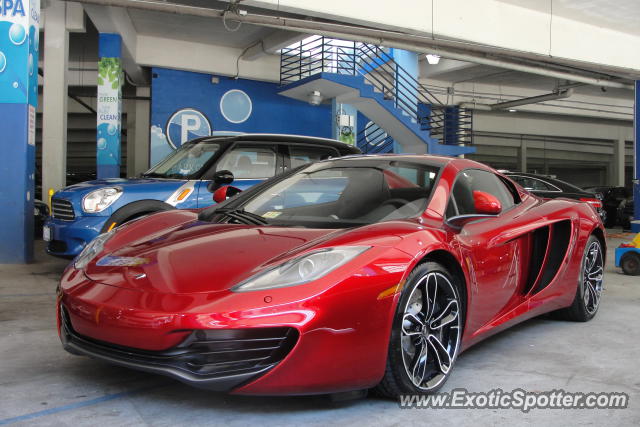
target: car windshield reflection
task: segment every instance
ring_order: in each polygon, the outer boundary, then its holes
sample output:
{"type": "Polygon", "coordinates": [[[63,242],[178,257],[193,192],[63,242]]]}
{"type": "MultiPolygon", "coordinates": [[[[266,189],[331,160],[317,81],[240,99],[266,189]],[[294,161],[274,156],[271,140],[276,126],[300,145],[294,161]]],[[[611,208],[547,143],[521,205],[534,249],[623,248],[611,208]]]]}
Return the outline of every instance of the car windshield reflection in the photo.
{"type": "Polygon", "coordinates": [[[342,228],[416,217],[423,212],[434,188],[438,174],[438,167],[417,163],[385,161],[372,164],[344,167],[338,162],[323,162],[304,169],[268,187],[236,208],[248,213],[260,216],[273,225],[297,226],[327,228],[342,228]]]}

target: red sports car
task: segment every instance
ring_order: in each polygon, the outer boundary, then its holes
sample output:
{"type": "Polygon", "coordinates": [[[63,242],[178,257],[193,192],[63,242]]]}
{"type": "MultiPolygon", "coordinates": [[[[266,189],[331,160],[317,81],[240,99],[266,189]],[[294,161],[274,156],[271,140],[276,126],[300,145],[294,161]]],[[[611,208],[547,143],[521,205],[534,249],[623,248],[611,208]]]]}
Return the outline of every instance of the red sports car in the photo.
{"type": "Polygon", "coordinates": [[[451,373],[459,352],[496,332],[543,313],[555,311],[568,320],[587,321],[597,313],[601,294],[605,251],[604,227],[590,204],[572,200],[540,200],[487,166],[469,160],[420,155],[386,155],[338,158],[305,165],[202,211],[171,210],[131,222],[94,239],[64,273],[59,290],[58,317],[60,336],[66,350],[128,367],[163,374],[199,387],[242,394],[262,395],[331,393],[376,388],[385,395],[432,392],[441,387],[451,373]]]}

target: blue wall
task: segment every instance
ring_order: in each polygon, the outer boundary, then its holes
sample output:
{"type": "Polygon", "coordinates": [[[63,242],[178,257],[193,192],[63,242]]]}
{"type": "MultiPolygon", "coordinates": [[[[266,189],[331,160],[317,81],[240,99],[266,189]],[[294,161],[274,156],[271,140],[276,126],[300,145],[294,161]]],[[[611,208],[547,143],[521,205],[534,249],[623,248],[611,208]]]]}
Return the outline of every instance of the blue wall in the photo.
{"type": "Polygon", "coordinates": [[[278,94],[279,84],[242,79],[236,79],[220,76],[218,83],[212,83],[212,75],[159,68],[153,68],[151,112],[151,165],[157,163],[173,149],[166,136],[170,131],[172,144],[179,147],[184,134],[189,139],[211,132],[226,131],[261,133],[281,133],[305,135],[330,138],[332,133],[331,105],[312,106],[306,103],[288,98],[278,94]],[[198,116],[195,121],[181,120],[180,114],[174,114],[183,109],[197,110],[186,113],[189,117],[198,116]],[[189,123],[194,126],[186,133],[181,131],[180,123],[189,123]],[[221,102],[224,96],[223,108],[221,102]],[[170,119],[172,124],[168,126],[170,119]]]}

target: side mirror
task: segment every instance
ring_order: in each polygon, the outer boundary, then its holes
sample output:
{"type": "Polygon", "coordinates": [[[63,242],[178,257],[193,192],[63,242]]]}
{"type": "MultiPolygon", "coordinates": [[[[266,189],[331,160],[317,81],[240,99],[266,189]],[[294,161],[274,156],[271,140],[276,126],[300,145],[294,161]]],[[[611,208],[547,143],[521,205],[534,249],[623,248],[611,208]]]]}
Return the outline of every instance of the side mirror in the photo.
{"type": "Polygon", "coordinates": [[[216,203],[220,203],[240,193],[242,190],[238,189],[238,188],[226,185],[217,189],[213,194],[213,199],[216,203]]]}
{"type": "Polygon", "coordinates": [[[475,214],[468,214],[455,216],[446,220],[446,224],[457,231],[461,230],[467,223],[479,220],[493,217],[501,213],[502,209],[500,201],[493,195],[482,191],[474,190],[473,193],[474,205],[476,212],[475,214]]]}
{"type": "Polygon", "coordinates": [[[218,189],[223,186],[231,184],[234,180],[234,176],[232,172],[228,170],[221,170],[214,173],[212,180],[207,186],[208,190],[213,193],[218,189]]]}
{"type": "Polygon", "coordinates": [[[502,209],[501,203],[494,195],[478,190],[474,190],[473,193],[474,205],[477,215],[497,215],[501,213],[502,209]]]}

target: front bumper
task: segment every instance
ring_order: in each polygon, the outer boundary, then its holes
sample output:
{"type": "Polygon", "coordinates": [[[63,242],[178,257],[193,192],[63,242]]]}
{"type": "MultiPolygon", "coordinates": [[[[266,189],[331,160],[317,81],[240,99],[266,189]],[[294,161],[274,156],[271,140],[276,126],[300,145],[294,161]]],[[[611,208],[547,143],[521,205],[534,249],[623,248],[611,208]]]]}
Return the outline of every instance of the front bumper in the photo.
{"type": "Polygon", "coordinates": [[[60,307],[60,336],[64,349],[73,354],[87,356],[129,368],[168,376],[193,386],[210,390],[227,392],[244,384],[272,369],[278,363],[291,351],[298,339],[298,331],[293,328],[261,328],[211,331],[207,330],[192,331],[183,341],[176,346],[162,351],[146,351],[99,341],[78,334],[73,328],[65,308],[60,307]]]}
{"type": "MultiPolygon", "coordinates": [[[[303,286],[242,293],[226,291],[180,294],[143,291],[98,283],[90,280],[79,270],[69,267],[61,280],[58,310],[60,335],[67,350],[128,367],[170,376],[186,383],[215,390],[228,390],[240,394],[267,395],[287,395],[329,393],[370,388],[379,382],[384,372],[396,295],[387,292],[390,287],[395,289],[401,279],[399,270],[387,271],[374,266],[328,288],[320,283],[303,286]],[[288,330],[296,337],[291,349],[286,344],[277,357],[262,361],[240,376],[210,377],[175,364],[182,361],[181,356],[191,357],[181,351],[195,331],[213,337],[217,334],[236,334],[239,330],[264,331],[266,329],[288,330]],[[167,361],[166,355],[175,356],[175,351],[182,352],[178,360],[167,361]],[[62,308],[71,327],[63,328],[62,308]]],[[[232,362],[242,361],[241,348],[234,347],[232,362]]],[[[227,361],[214,359],[213,363],[227,361]]]]}
{"type": "Polygon", "coordinates": [[[71,221],[62,220],[49,217],[43,226],[49,227],[51,239],[47,245],[47,252],[52,255],[66,257],[72,257],[78,255],[87,243],[100,234],[101,229],[108,218],[104,216],[80,216],[71,221]]]}

